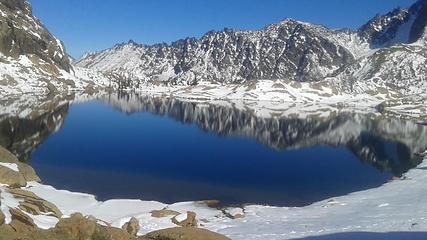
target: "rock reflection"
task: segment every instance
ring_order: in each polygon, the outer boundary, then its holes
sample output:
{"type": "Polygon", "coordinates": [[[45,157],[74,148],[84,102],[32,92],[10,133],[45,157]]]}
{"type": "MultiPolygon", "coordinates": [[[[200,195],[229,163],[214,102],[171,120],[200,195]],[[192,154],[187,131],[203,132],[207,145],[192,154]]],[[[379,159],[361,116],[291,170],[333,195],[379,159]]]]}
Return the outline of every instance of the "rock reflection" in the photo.
{"type": "MultiPolygon", "coordinates": [[[[129,114],[144,111],[159,115],[164,115],[184,123],[194,124],[205,131],[215,133],[221,136],[242,136],[255,139],[259,142],[279,151],[294,149],[302,149],[322,145],[341,147],[344,146],[351,150],[360,160],[368,163],[383,171],[390,171],[397,177],[419,164],[423,160],[417,153],[423,152],[427,147],[427,128],[413,121],[402,119],[385,117],[379,114],[368,113],[368,114],[345,112],[335,109],[322,108],[318,111],[308,110],[292,105],[288,107],[298,108],[299,114],[289,114],[285,116],[278,113],[286,111],[286,107],[270,111],[264,106],[259,107],[255,104],[249,103],[217,101],[210,102],[183,100],[171,98],[122,93],[116,93],[97,97],[102,101],[122,112],[129,114]]],[[[69,108],[69,104],[63,104],[32,118],[22,118],[11,116],[0,118],[0,144],[16,154],[21,160],[26,161],[30,158],[31,152],[53,133],[61,127],[67,115],[69,108]]]]}
{"type": "Polygon", "coordinates": [[[0,145],[6,148],[17,156],[22,161],[27,162],[30,158],[31,152],[41,144],[53,133],[59,130],[63,124],[69,109],[69,104],[64,104],[60,106],[57,106],[53,109],[47,110],[40,115],[34,117],[22,118],[15,116],[11,116],[0,119],[0,145]]]}
{"type": "MultiPolygon", "coordinates": [[[[239,104],[234,104],[229,102],[216,104],[207,102],[180,100],[171,98],[147,96],[135,94],[119,93],[102,98],[105,102],[118,110],[129,114],[144,111],[159,115],[165,115],[183,123],[195,124],[205,131],[212,132],[222,136],[242,136],[255,139],[261,143],[277,150],[300,149],[323,145],[340,147],[344,146],[351,150],[360,160],[371,164],[382,171],[389,171],[398,176],[421,163],[422,159],[418,154],[427,148],[427,128],[413,121],[404,119],[385,117],[379,114],[370,113],[362,114],[328,109],[321,113],[311,111],[302,118],[292,115],[285,117],[277,117],[274,111],[270,113],[268,117],[257,114],[258,110],[249,104],[243,107],[239,104]]],[[[306,111],[302,107],[301,112],[306,111]]]]}

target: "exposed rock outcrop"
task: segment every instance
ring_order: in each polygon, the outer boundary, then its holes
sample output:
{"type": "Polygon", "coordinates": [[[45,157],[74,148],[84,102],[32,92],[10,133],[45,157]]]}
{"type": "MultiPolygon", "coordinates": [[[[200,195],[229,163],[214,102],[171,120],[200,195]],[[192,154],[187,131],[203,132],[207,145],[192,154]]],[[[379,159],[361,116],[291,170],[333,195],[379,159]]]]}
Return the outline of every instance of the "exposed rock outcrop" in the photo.
{"type": "Polygon", "coordinates": [[[161,210],[155,210],[151,212],[151,216],[155,218],[173,217],[180,215],[180,213],[176,211],[165,209],[161,210]]]}
{"type": "Polygon", "coordinates": [[[60,210],[53,204],[39,197],[33,193],[25,190],[19,189],[9,189],[8,192],[12,194],[16,199],[20,199],[22,200],[19,204],[19,209],[33,215],[40,215],[53,216],[57,218],[61,218],[62,214],[60,210]]]}
{"type": "Polygon", "coordinates": [[[38,182],[40,179],[36,174],[33,168],[32,168],[26,164],[20,162],[17,158],[4,148],[0,146],[0,183],[8,185],[11,187],[21,187],[26,186],[27,182],[34,181],[38,182]]]}
{"type": "Polygon", "coordinates": [[[139,221],[134,217],[132,217],[129,222],[125,223],[122,227],[122,229],[128,233],[132,236],[137,236],[138,233],[140,229],[139,221]]]}
{"type": "MultiPolygon", "coordinates": [[[[5,216],[3,212],[1,210],[0,213],[0,226],[4,224],[5,222],[5,216]]],[[[0,205],[1,207],[1,203],[0,201],[0,205]]]]}
{"type": "Polygon", "coordinates": [[[0,51],[3,55],[17,58],[22,55],[31,55],[35,57],[34,61],[45,65],[45,69],[51,68],[52,73],[57,73],[59,68],[69,72],[72,68],[69,58],[61,41],[54,37],[43,25],[39,20],[32,16],[32,9],[27,0],[0,0],[0,9],[2,13],[0,16],[0,22],[1,26],[0,31],[0,51]]]}
{"type": "Polygon", "coordinates": [[[31,228],[37,228],[36,224],[35,224],[33,219],[22,211],[18,209],[12,208],[10,208],[9,211],[10,212],[12,221],[10,225],[13,226],[16,224],[21,225],[19,224],[23,224],[31,228]]]}
{"type": "Polygon", "coordinates": [[[174,217],[172,218],[172,222],[177,225],[183,227],[197,227],[196,213],[189,211],[185,214],[182,214],[174,217]],[[182,218],[183,215],[186,218],[182,218]]]}
{"type": "Polygon", "coordinates": [[[208,230],[193,228],[170,228],[172,229],[167,229],[154,232],[147,234],[146,237],[149,240],[230,240],[230,239],[222,235],[208,231],[208,230]]]}

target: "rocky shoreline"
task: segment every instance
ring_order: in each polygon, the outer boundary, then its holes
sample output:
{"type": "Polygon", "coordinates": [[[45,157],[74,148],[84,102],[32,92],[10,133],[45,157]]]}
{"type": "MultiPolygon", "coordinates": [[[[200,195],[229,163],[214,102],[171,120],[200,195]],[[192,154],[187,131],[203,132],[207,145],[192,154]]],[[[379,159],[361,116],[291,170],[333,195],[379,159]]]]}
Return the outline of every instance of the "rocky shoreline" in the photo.
{"type": "Polygon", "coordinates": [[[12,154],[1,146],[0,149],[0,240],[14,240],[18,239],[23,240],[40,239],[87,240],[91,239],[102,240],[129,240],[136,239],[140,240],[181,239],[195,240],[199,239],[210,240],[226,240],[228,238],[219,234],[211,232],[207,230],[197,228],[198,224],[196,218],[196,214],[192,212],[188,212],[185,219],[179,217],[180,213],[175,211],[167,210],[152,211],[152,216],[158,218],[169,218],[178,227],[152,232],[142,236],[137,236],[140,229],[140,222],[132,216],[129,221],[123,224],[121,228],[117,228],[106,222],[98,219],[92,216],[85,216],[80,213],[75,213],[68,216],[64,215],[59,208],[52,203],[43,199],[32,192],[24,189],[31,182],[40,182],[40,179],[29,165],[22,163],[12,154]],[[57,222],[53,228],[43,229],[40,227],[38,221],[46,221],[39,218],[46,217],[57,222]]]}

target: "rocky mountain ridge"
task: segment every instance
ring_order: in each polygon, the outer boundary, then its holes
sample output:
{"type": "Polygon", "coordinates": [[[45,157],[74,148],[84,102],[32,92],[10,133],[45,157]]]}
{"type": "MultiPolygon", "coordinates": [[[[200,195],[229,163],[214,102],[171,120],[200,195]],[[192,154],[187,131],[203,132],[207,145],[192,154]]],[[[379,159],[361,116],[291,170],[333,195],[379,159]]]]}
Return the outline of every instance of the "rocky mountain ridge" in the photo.
{"type": "Polygon", "coordinates": [[[124,87],[138,89],[144,83],[154,83],[196,85],[203,80],[218,83],[241,83],[254,80],[273,80],[280,79],[289,81],[308,82],[328,81],[330,85],[335,85],[345,92],[366,92],[375,88],[393,89],[405,93],[416,93],[418,89],[426,89],[425,77],[427,61],[425,38],[427,0],[420,0],[408,9],[397,9],[383,16],[377,16],[359,29],[355,30],[344,29],[340,30],[332,30],[322,26],[287,19],[279,23],[270,25],[258,31],[244,31],[229,29],[208,32],[199,39],[189,38],[177,41],[171,44],[159,44],[148,46],[130,41],[98,53],[88,54],[76,62],[77,66],[88,68],[115,76],[124,87]]]}
{"type": "Polygon", "coordinates": [[[0,51],[3,55],[17,58],[21,55],[31,55],[39,59],[33,61],[43,61],[47,64],[58,67],[68,72],[72,71],[72,67],[64,46],[62,42],[51,34],[38,19],[32,16],[32,9],[29,3],[24,0],[5,0],[0,1],[1,9],[1,17],[0,51]]]}
{"type": "Polygon", "coordinates": [[[27,93],[46,95],[54,95],[60,92],[62,93],[74,90],[83,90],[92,86],[109,86],[109,81],[100,74],[95,73],[91,74],[86,70],[82,70],[72,66],[70,58],[62,42],[52,34],[49,31],[33,14],[31,4],[26,0],[0,0],[0,94],[4,96],[19,95],[27,93]]]}

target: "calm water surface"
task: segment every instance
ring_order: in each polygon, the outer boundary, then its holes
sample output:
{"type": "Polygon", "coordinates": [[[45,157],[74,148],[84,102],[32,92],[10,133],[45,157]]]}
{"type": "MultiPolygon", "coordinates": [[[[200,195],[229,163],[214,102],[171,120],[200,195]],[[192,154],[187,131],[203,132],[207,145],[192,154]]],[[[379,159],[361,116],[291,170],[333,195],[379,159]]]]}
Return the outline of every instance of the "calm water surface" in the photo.
{"type": "Polygon", "coordinates": [[[307,119],[271,119],[259,118],[249,111],[244,111],[233,108],[182,102],[173,100],[144,98],[131,100],[127,99],[94,101],[67,106],[53,114],[44,116],[39,123],[20,123],[30,130],[32,125],[50,134],[44,134],[39,146],[31,152],[29,161],[44,182],[57,188],[94,194],[101,200],[116,198],[131,198],[162,201],[168,203],[180,201],[217,199],[226,204],[254,203],[287,206],[301,206],[332,197],[379,186],[392,178],[400,175],[421,161],[414,154],[421,149],[427,147],[427,136],[423,135],[424,127],[402,120],[389,120],[353,115],[336,116],[319,120],[307,119]]]}

